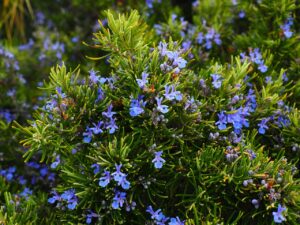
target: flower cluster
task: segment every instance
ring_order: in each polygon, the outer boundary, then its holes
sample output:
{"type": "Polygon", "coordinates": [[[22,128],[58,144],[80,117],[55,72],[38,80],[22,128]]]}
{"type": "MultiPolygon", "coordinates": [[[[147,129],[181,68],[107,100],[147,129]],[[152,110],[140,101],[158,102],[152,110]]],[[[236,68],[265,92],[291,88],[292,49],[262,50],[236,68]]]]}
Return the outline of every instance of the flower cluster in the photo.
{"type": "Polygon", "coordinates": [[[257,48],[253,49],[255,50],[250,49],[249,54],[249,56],[247,56],[245,52],[240,53],[241,60],[243,61],[248,60],[253,63],[257,65],[258,66],[258,70],[264,73],[268,70],[268,68],[264,63],[264,61],[261,54],[259,49],[257,48]]]}
{"type": "Polygon", "coordinates": [[[12,181],[14,177],[16,171],[16,167],[14,165],[13,167],[9,167],[9,168],[5,170],[5,169],[0,170],[0,174],[1,176],[6,178],[7,181],[12,181]]]}
{"type": "Polygon", "coordinates": [[[234,131],[237,134],[241,134],[243,126],[244,127],[249,127],[249,122],[247,118],[246,117],[250,115],[248,107],[241,107],[229,113],[222,111],[218,114],[219,119],[215,124],[219,126],[217,127],[221,130],[223,130],[227,128],[227,123],[231,123],[233,125],[234,131]]]}
{"type": "Polygon", "coordinates": [[[291,17],[289,17],[285,22],[284,24],[280,26],[281,29],[283,33],[286,38],[291,38],[293,34],[292,30],[291,32],[291,27],[293,24],[293,18],[291,17]]]}
{"type": "Polygon", "coordinates": [[[5,69],[7,71],[19,71],[20,69],[19,62],[16,58],[14,54],[7,49],[0,45],[0,57],[2,58],[2,62],[0,64],[0,70],[3,64],[5,69]]]}
{"type": "Polygon", "coordinates": [[[117,184],[123,188],[123,189],[128,190],[130,187],[130,182],[126,179],[127,175],[122,172],[121,171],[122,164],[118,165],[116,163],[115,168],[116,166],[116,171],[111,174],[110,173],[109,171],[104,171],[103,175],[105,175],[99,179],[99,185],[102,187],[106,187],[110,182],[113,177],[114,181],[118,182],[117,184]]]}
{"type": "MultiPolygon", "coordinates": [[[[214,43],[219,46],[223,43],[222,42],[220,38],[220,34],[215,31],[216,30],[212,28],[208,28],[206,33],[204,34],[203,32],[199,32],[197,37],[196,39],[197,43],[204,46],[206,50],[210,50],[212,48],[213,44],[214,43]]],[[[204,26],[206,25],[206,21],[203,22],[204,26]]]]}
{"type": "Polygon", "coordinates": [[[113,134],[118,128],[117,124],[116,126],[115,118],[113,117],[116,113],[112,111],[112,109],[113,107],[111,103],[108,107],[107,111],[102,112],[102,117],[103,115],[104,119],[102,122],[101,120],[96,123],[93,123],[93,127],[87,127],[85,132],[83,134],[83,139],[84,143],[90,143],[94,135],[96,135],[100,134],[104,132],[103,129],[107,129],[110,134],[113,134]]]}
{"type": "Polygon", "coordinates": [[[228,162],[232,162],[236,159],[237,159],[240,153],[238,148],[234,148],[231,146],[227,146],[225,153],[226,157],[226,159],[228,162]]]}
{"type": "Polygon", "coordinates": [[[131,98],[130,108],[129,111],[130,111],[129,113],[131,117],[135,117],[143,113],[144,113],[144,109],[147,103],[146,101],[143,101],[143,97],[145,96],[139,95],[137,99],[131,98]]]}
{"type": "Polygon", "coordinates": [[[67,190],[60,195],[55,191],[52,191],[52,197],[49,198],[48,201],[51,204],[55,204],[56,202],[56,207],[59,208],[64,209],[65,205],[69,210],[74,210],[76,207],[78,203],[78,199],[76,195],[75,196],[75,191],[74,189],[71,189],[67,190]]]}
{"type": "Polygon", "coordinates": [[[171,71],[177,74],[181,71],[180,70],[186,67],[187,61],[180,56],[182,52],[178,51],[174,51],[168,50],[168,43],[166,43],[160,42],[158,48],[160,52],[160,56],[163,57],[165,57],[166,55],[167,61],[161,64],[160,67],[163,72],[171,72],[171,71]]]}
{"type": "Polygon", "coordinates": [[[211,74],[211,76],[213,80],[212,85],[213,83],[213,87],[216,89],[219,89],[221,87],[222,83],[222,77],[218,74],[211,74]]]}
{"type": "Polygon", "coordinates": [[[154,210],[151,205],[149,207],[148,205],[146,212],[147,212],[151,215],[151,219],[154,220],[155,223],[159,225],[166,225],[164,224],[173,225],[184,225],[185,222],[180,220],[180,218],[178,217],[174,217],[170,218],[165,216],[161,211],[161,209],[159,209],[155,211],[154,210]]]}

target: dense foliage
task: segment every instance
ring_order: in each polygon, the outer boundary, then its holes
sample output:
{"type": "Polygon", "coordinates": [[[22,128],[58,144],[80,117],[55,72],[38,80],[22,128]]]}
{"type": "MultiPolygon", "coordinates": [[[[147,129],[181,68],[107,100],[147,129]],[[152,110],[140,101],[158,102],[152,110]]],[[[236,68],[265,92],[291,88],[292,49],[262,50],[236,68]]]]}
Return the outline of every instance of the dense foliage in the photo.
{"type": "MultiPolygon", "coordinates": [[[[29,13],[16,18],[25,18],[18,30],[9,30],[9,18],[2,10],[0,53],[0,131],[1,164],[0,173],[0,221],[5,224],[191,224],[299,224],[300,196],[299,162],[300,146],[300,80],[300,35],[299,2],[292,0],[231,1],[207,0],[189,2],[152,0],[140,1],[97,1],[93,6],[82,0],[58,1],[56,5],[35,0],[18,2],[29,13]],[[21,43],[25,37],[29,42],[21,43]],[[27,30],[22,29],[25,23],[27,30]]],[[[5,8],[15,5],[5,0],[5,8]]]]}

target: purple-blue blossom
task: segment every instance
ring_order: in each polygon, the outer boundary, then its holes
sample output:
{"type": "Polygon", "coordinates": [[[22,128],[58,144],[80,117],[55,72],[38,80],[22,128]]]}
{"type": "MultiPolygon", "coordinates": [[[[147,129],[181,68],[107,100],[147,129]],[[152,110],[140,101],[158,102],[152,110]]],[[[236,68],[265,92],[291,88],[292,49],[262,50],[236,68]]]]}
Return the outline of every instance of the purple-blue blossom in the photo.
{"type": "Polygon", "coordinates": [[[130,116],[135,117],[143,113],[144,113],[144,108],[147,102],[145,101],[143,101],[143,96],[139,96],[138,99],[135,99],[131,98],[130,109],[129,108],[130,112],[129,111],[130,115],[130,116]]]}
{"type": "Polygon", "coordinates": [[[193,113],[196,112],[198,107],[201,104],[197,99],[196,102],[193,96],[192,97],[188,96],[188,98],[185,104],[184,109],[189,111],[193,113]]]}
{"type": "Polygon", "coordinates": [[[60,195],[55,191],[51,191],[51,192],[53,196],[49,198],[48,199],[48,203],[53,204],[57,201],[59,202],[63,200],[62,199],[60,195]]]}
{"type": "Polygon", "coordinates": [[[246,97],[246,106],[249,110],[249,112],[254,112],[257,106],[255,91],[253,89],[249,89],[248,93],[246,97]]]}
{"type": "Polygon", "coordinates": [[[85,143],[90,143],[92,139],[93,135],[93,130],[88,127],[86,128],[86,132],[83,133],[83,138],[84,136],[83,141],[85,143]]]}
{"type": "Polygon", "coordinates": [[[259,49],[257,48],[256,47],[253,51],[252,48],[249,53],[249,56],[246,55],[246,53],[240,53],[241,59],[242,62],[246,60],[247,59],[251,62],[256,64],[258,66],[258,70],[259,70],[263,73],[265,73],[268,69],[268,68],[264,63],[264,61],[261,54],[259,49]]]}
{"type": "Polygon", "coordinates": [[[218,113],[219,120],[214,124],[218,125],[218,127],[221,131],[222,130],[226,129],[227,120],[227,116],[224,111],[220,111],[222,112],[218,113]]]}
{"type": "Polygon", "coordinates": [[[245,117],[250,115],[249,113],[249,109],[246,107],[241,107],[238,109],[234,111],[236,112],[227,114],[227,122],[233,124],[234,130],[236,134],[240,134],[243,126],[248,127],[249,127],[249,123],[247,118],[245,117]]]}
{"type": "Polygon", "coordinates": [[[169,60],[172,61],[172,65],[176,67],[179,67],[181,69],[186,67],[187,61],[183,59],[183,58],[179,56],[179,52],[175,51],[167,51],[166,54],[169,60]]]}
{"type": "Polygon", "coordinates": [[[96,164],[92,164],[91,167],[93,170],[94,168],[93,172],[95,175],[99,173],[100,172],[100,168],[101,168],[99,164],[95,163],[96,164]]]}
{"type": "Polygon", "coordinates": [[[147,207],[146,212],[150,213],[151,215],[151,219],[158,221],[160,221],[166,217],[164,215],[161,211],[161,209],[159,209],[155,211],[153,209],[151,205],[147,207]]]}
{"type": "Polygon", "coordinates": [[[71,210],[75,209],[75,208],[78,203],[77,200],[78,202],[77,196],[75,194],[75,190],[73,189],[69,189],[62,193],[61,198],[66,202],[67,206],[67,208],[71,210]]]}
{"type": "Polygon", "coordinates": [[[116,191],[115,195],[113,199],[112,206],[113,209],[119,209],[121,206],[122,208],[126,200],[126,194],[127,193],[123,192],[116,191]]]}
{"type": "Polygon", "coordinates": [[[272,215],[273,213],[273,218],[275,223],[283,223],[281,222],[286,221],[286,219],[283,215],[282,213],[287,210],[286,209],[286,208],[281,206],[281,204],[279,204],[278,207],[277,212],[273,212],[272,215]]]}
{"type": "Polygon", "coordinates": [[[238,15],[239,15],[239,18],[243,19],[241,18],[245,18],[245,14],[246,16],[245,11],[241,10],[238,15]]]}
{"type": "Polygon", "coordinates": [[[166,85],[165,88],[165,95],[164,93],[165,98],[171,101],[174,100],[181,101],[182,99],[182,95],[180,91],[175,91],[175,86],[173,85],[170,86],[166,85]]]}
{"type": "Polygon", "coordinates": [[[280,26],[281,29],[283,33],[286,38],[291,38],[293,34],[292,30],[291,32],[291,27],[293,24],[293,18],[291,17],[289,17],[284,24],[280,26]]]}
{"type": "Polygon", "coordinates": [[[169,110],[167,105],[162,105],[162,103],[163,97],[160,98],[158,97],[155,98],[157,102],[157,110],[162,113],[164,114],[168,112],[169,110]]]}
{"type": "Polygon", "coordinates": [[[212,82],[213,86],[215,89],[219,89],[221,87],[222,83],[222,77],[218,74],[212,74],[209,76],[211,76],[213,80],[212,82]]]}
{"type": "Polygon", "coordinates": [[[160,55],[163,56],[167,55],[168,48],[167,50],[168,44],[167,43],[161,42],[160,42],[158,46],[158,50],[160,51],[160,55]]]}
{"type": "Polygon", "coordinates": [[[20,196],[24,197],[24,198],[28,199],[29,196],[32,195],[32,190],[26,187],[24,189],[20,194],[20,196]]]}
{"type": "Polygon", "coordinates": [[[183,225],[186,223],[183,221],[181,221],[179,217],[175,217],[177,218],[170,218],[170,223],[169,221],[168,225],[183,225]]]}
{"type": "Polygon", "coordinates": [[[50,167],[53,169],[55,169],[60,163],[60,155],[56,156],[56,158],[54,162],[52,163],[50,167]]]}
{"type": "Polygon", "coordinates": [[[142,89],[145,87],[148,82],[147,77],[148,79],[149,74],[145,72],[143,72],[142,75],[142,79],[136,79],[137,82],[139,87],[142,89]]]}
{"type": "Polygon", "coordinates": [[[270,76],[266,76],[265,79],[266,84],[272,84],[273,82],[272,81],[272,77],[270,76]]]}
{"type": "Polygon", "coordinates": [[[97,98],[95,102],[97,103],[98,102],[104,99],[105,95],[103,90],[100,86],[97,91],[97,98]]]}
{"type": "Polygon", "coordinates": [[[86,214],[86,224],[91,224],[93,218],[98,218],[99,216],[99,215],[95,213],[91,210],[88,210],[88,214],[86,214]]]}
{"type": "Polygon", "coordinates": [[[127,175],[123,174],[125,175],[120,179],[122,180],[118,181],[118,185],[122,187],[123,189],[128,190],[130,187],[130,182],[126,179],[127,175]]]}
{"type": "Polygon", "coordinates": [[[267,124],[266,126],[267,122],[271,119],[267,118],[263,118],[259,124],[258,122],[258,128],[259,126],[258,132],[261,134],[265,134],[266,129],[268,129],[268,128],[267,124]]]}
{"type": "Polygon", "coordinates": [[[111,175],[110,172],[105,170],[102,177],[99,179],[99,186],[104,187],[106,187],[110,182],[112,178],[111,179],[111,175]]]}
{"type": "Polygon", "coordinates": [[[92,69],[89,71],[89,78],[92,84],[97,84],[99,82],[99,78],[101,77],[97,76],[98,71],[96,71],[92,69]]]}
{"type": "Polygon", "coordinates": [[[113,106],[111,103],[108,107],[108,108],[106,112],[102,112],[102,115],[107,118],[109,119],[113,118],[113,114],[114,115],[117,113],[112,111],[113,106]]]}
{"type": "Polygon", "coordinates": [[[111,118],[109,122],[105,123],[105,128],[109,130],[109,134],[111,134],[115,133],[115,132],[118,128],[118,127],[115,122],[115,119],[111,118]]]}
{"type": "Polygon", "coordinates": [[[119,165],[115,164],[116,171],[113,173],[112,174],[113,177],[116,182],[120,182],[125,175],[122,171],[121,173],[121,170],[122,164],[119,165]]]}
{"type": "Polygon", "coordinates": [[[163,152],[162,151],[159,151],[154,153],[155,154],[155,158],[151,161],[154,163],[154,167],[158,169],[162,168],[162,167],[165,162],[165,160],[161,157],[163,152]]]}
{"type": "Polygon", "coordinates": [[[96,135],[102,133],[103,133],[103,132],[102,128],[104,124],[103,121],[99,121],[97,124],[93,123],[94,127],[91,127],[90,130],[96,135]]]}
{"type": "Polygon", "coordinates": [[[16,167],[15,166],[11,166],[13,167],[10,167],[6,170],[0,170],[0,175],[6,178],[7,181],[11,181],[14,177],[16,171],[16,167]]]}

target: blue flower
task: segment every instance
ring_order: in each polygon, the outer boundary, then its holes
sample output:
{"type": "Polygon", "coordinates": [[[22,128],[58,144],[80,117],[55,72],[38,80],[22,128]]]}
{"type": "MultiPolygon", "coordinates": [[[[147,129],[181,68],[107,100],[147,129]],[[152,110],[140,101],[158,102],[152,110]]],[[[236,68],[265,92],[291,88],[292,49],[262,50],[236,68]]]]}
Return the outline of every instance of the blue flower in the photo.
{"type": "Polygon", "coordinates": [[[273,122],[276,124],[280,127],[285,127],[290,125],[290,121],[289,118],[284,115],[279,115],[278,117],[278,121],[273,122]]]}
{"type": "Polygon", "coordinates": [[[283,33],[286,38],[291,38],[293,34],[293,33],[290,29],[293,24],[293,18],[291,17],[289,17],[286,22],[282,25],[279,27],[282,29],[283,33]]]}
{"type": "Polygon", "coordinates": [[[161,98],[157,97],[155,98],[157,102],[157,110],[162,113],[163,113],[163,114],[168,112],[169,110],[167,105],[162,105],[161,103],[163,99],[161,96],[161,98]]]}
{"type": "Polygon", "coordinates": [[[66,190],[61,196],[62,199],[66,201],[67,205],[67,208],[71,210],[75,209],[75,207],[76,207],[78,203],[77,196],[75,194],[75,190],[73,189],[69,189],[71,190],[66,190]]]}
{"type": "Polygon", "coordinates": [[[281,222],[286,221],[286,219],[282,214],[285,210],[286,212],[286,208],[281,206],[281,204],[279,204],[278,207],[277,212],[273,212],[272,215],[273,213],[274,222],[277,223],[283,223],[281,222]]]}
{"type": "Polygon", "coordinates": [[[248,127],[249,127],[249,123],[247,118],[246,120],[246,116],[250,115],[249,114],[249,110],[246,106],[245,108],[241,107],[234,113],[231,113],[227,115],[227,121],[228,123],[232,123],[234,128],[234,132],[237,134],[240,134],[243,126],[248,127]]]}
{"type": "Polygon", "coordinates": [[[196,39],[198,43],[198,44],[202,44],[204,40],[204,36],[202,32],[198,33],[198,35],[196,39]]]}
{"type": "Polygon", "coordinates": [[[221,45],[222,43],[222,42],[220,38],[220,34],[216,33],[214,38],[214,42],[218,45],[221,45]]]}
{"type": "Polygon", "coordinates": [[[167,50],[168,52],[167,48],[168,44],[166,43],[160,42],[158,46],[158,50],[160,51],[160,55],[163,56],[167,55],[167,50]]]}
{"type": "Polygon", "coordinates": [[[151,205],[149,207],[148,205],[146,212],[150,213],[151,215],[151,219],[153,219],[157,221],[160,221],[166,217],[164,215],[161,211],[161,209],[159,209],[155,211],[153,209],[151,205]]]}
{"type": "Polygon", "coordinates": [[[96,162],[95,164],[93,164],[92,163],[91,168],[94,168],[93,172],[95,175],[100,172],[100,164],[99,166],[96,162]]]}
{"type": "Polygon", "coordinates": [[[113,105],[111,104],[110,104],[107,110],[107,112],[102,112],[102,115],[109,119],[112,119],[113,115],[117,113],[116,112],[112,112],[113,105]]]}
{"type": "Polygon", "coordinates": [[[266,84],[269,84],[270,83],[271,85],[272,81],[272,77],[271,76],[267,76],[266,78],[265,76],[265,80],[266,84]]]}
{"type": "Polygon", "coordinates": [[[144,72],[142,74],[142,79],[136,79],[137,82],[139,87],[142,89],[145,87],[148,82],[147,77],[148,79],[149,74],[144,72]]]}
{"type": "Polygon", "coordinates": [[[188,96],[188,98],[185,104],[184,109],[189,111],[193,113],[194,112],[196,112],[198,107],[201,103],[197,100],[195,101],[194,97],[192,97],[188,96]]]}
{"type": "Polygon", "coordinates": [[[54,195],[52,197],[48,199],[48,203],[53,204],[57,201],[61,201],[62,199],[60,195],[55,191],[50,192],[54,195]]]}
{"type": "Polygon", "coordinates": [[[175,99],[175,100],[180,101],[182,100],[182,93],[181,95],[180,91],[175,91],[175,86],[173,85],[170,86],[166,85],[165,88],[165,95],[164,93],[165,98],[171,101],[175,99]]]}
{"type": "Polygon", "coordinates": [[[143,113],[144,113],[144,109],[143,106],[144,108],[146,104],[146,100],[145,102],[142,100],[143,96],[139,96],[138,99],[131,99],[130,108],[130,115],[133,117],[137,116],[143,113]]]}
{"type": "Polygon", "coordinates": [[[93,133],[92,128],[91,130],[88,126],[86,129],[86,132],[83,133],[84,138],[83,141],[85,143],[90,143],[92,139],[93,135],[93,133]]]}
{"type": "Polygon", "coordinates": [[[77,202],[77,197],[76,199],[72,199],[68,201],[67,208],[71,210],[75,209],[78,203],[77,202]]]}
{"type": "Polygon", "coordinates": [[[104,99],[105,95],[104,92],[100,86],[97,91],[97,97],[96,102],[98,102],[104,99]]]}
{"type": "Polygon", "coordinates": [[[165,162],[166,161],[162,158],[161,157],[163,152],[162,151],[159,151],[154,153],[155,154],[155,158],[151,161],[154,163],[154,167],[158,169],[162,168],[162,167],[165,162]]]}
{"type": "Polygon", "coordinates": [[[259,129],[258,130],[260,134],[265,134],[265,130],[268,129],[268,126],[266,125],[269,120],[269,118],[264,118],[264,120],[263,118],[259,124],[258,122],[259,129]]]}
{"type": "Polygon", "coordinates": [[[92,68],[89,72],[89,78],[92,83],[93,84],[97,84],[99,81],[99,76],[95,75],[99,72],[93,70],[92,68]]]}
{"type": "Polygon", "coordinates": [[[64,192],[63,193],[61,196],[62,199],[68,201],[72,199],[73,197],[74,199],[75,194],[75,190],[74,189],[70,189],[68,190],[67,190],[64,192]]]}
{"type": "Polygon", "coordinates": [[[212,83],[215,89],[219,89],[220,88],[222,84],[222,80],[220,75],[216,74],[211,74],[211,76],[213,80],[213,81],[212,83]]]}
{"type": "Polygon", "coordinates": [[[127,175],[123,174],[125,175],[122,177],[120,181],[118,181],[118,185],[121,185],[123,189],[128,190],[130,187],[130,183],[126,178],[127,175]]]}
{"type": "Polygon", "coordinates": [[[249,89],[249,91],[246,97],[246,106],[249,110],[249,112],[254,112],[257,106],[256,100],[256,96],[254,91],[253,89],[249,89]]]}
{"type": "Polygon", "coordinates": [[[30,188],[25,187],[24,190],[20,193],[20,197],[21,196],[27,199],[28,199],[29,195],[32,195],[32,190],[28,189],[30,188]]]}
{"type": "Polygon", "coordinates": [[[97,124],[93,123],[94,127],[91,127],[90,129],[93,133],[97,135],[98,134],[103,133],[103,130],[100,128],[102,127],[104,123],[101,121],[100,120],[97,124]]]}
{"type": "Polygon", "coordinates": [[[110,183],[111,179],[111,177],[110,172],[105,170],[103,174],[103,178],[102,176],[99,181],[99,186],[104,187],[105,187],[110,183]]]}
{"type": "Polygon", "coordinates": [[[88,210],[88,214],[86,216],[86,224],[90,224],[92,221],[93,216],[94,218],[98,218],[99,216],[99,215],[95,213],[91,210],[88,210]]]}
{"type": "Polygon", "coordinates": [[[126,175],[120,171],[122,166],[122,164],[118,165],[116,163],[115,168],[116,166],[116,170],[113,174],[112,172],[113,177],[116,182],[121,182],[122,178],[126,175]]]}
{"type": "Polygon", "coordinates": [[[53,169],[55,169],[60,163],[60,155],[58,155],[55,160],[51,165],[50,167],[53,169]]]}
{"type": "Polygon", "coordinates": [[[246,151],[248,153],[250,161],[251,160],[252,160],[256,158],[256,153],[252,150],[250,149],[246,151]]]}
{"type": "Polygon", "coordinates": [[[263,64],[259,64],[258,69],[263,73],[265,73],[267,71],[268,67],[267,66],[263,64]]]}
{"type": "Polygon", "coordinates": [[[170,225],[184,225],[184,221],[182,221],[178,218],[180,217],[175,217],[177,218],[171,218],[169,223],[167,224],[170,225]]]}
{"type": "Polygon", "coordinates": [[[172,61],[172,65],[176,67],[182,68],[186,68],[185,67],[187,63],[187,61],[183,59],[183,58],[179,56],[179,52],[175,51],[167,51],[166,54],[169,60],[172,61]]]}
{"type": "Polygon", "coordinates": [[[109,133],[112,134],[118,129],[118,126],[116,124],[114,119],[112,117],[108,123],[106,123],[106,129],[109,129],[109,133]]]}
{"type": "Polygon", "coordinates": [[[222,112],[218,113],[219,121],[218,120],[215,124],[219,126],[217,127],[221,130],[222,130],[226,129],[227,119],[227,117],[225,113],[223,112],[225,111],[220,111],[222,112]]]}
{"type": "Polygon", "coordinates": [[[245,11],[241,10],[239,13],[239,18],[245,18],[245,11]]]}
{"type": "Polygon", "coordinates": [[[40,171],[40,175],[43,177],[45,177],[47,175],[48,171],[48,167],[46,166],[42,166],[44,167],[41,167],[40,171]]]}
{"type": "Polygon", "coordinates": [[[117,191],[113,199],[112,206],[113,209],[118,209],[123,206],[123,205],[125,202],[126,198],[126,194],[125,192],[121,192],[117,191]]]}

